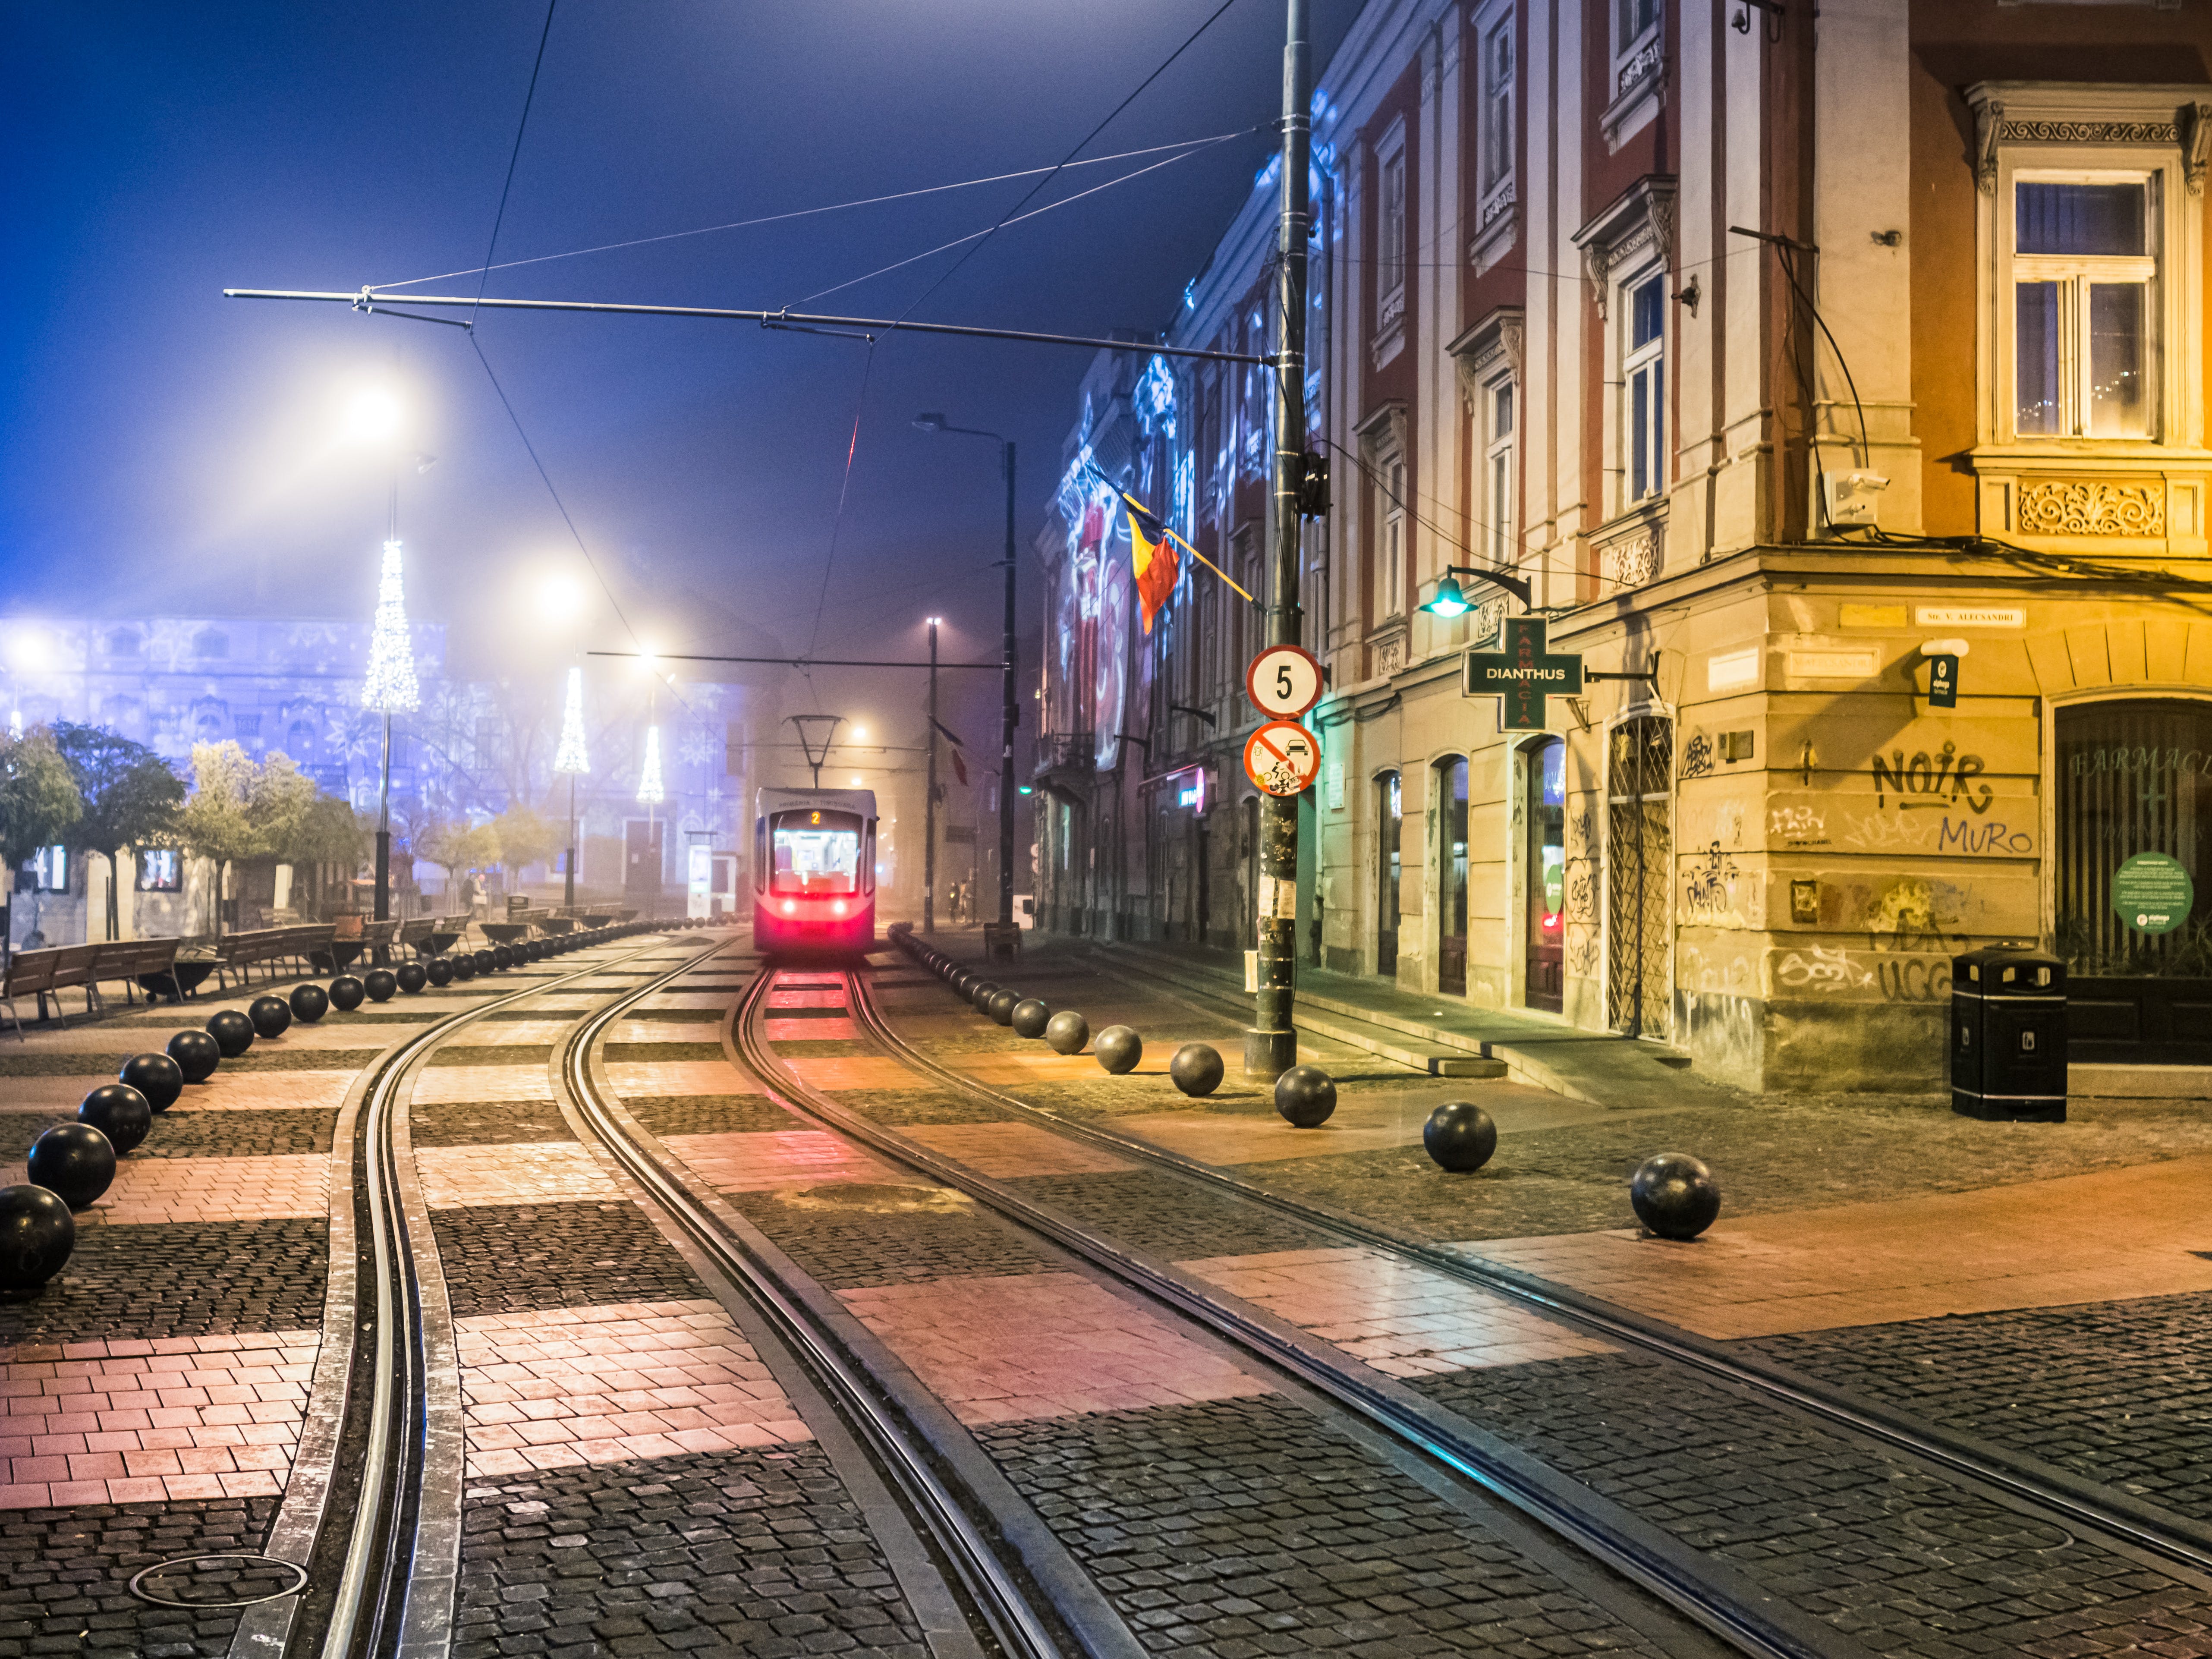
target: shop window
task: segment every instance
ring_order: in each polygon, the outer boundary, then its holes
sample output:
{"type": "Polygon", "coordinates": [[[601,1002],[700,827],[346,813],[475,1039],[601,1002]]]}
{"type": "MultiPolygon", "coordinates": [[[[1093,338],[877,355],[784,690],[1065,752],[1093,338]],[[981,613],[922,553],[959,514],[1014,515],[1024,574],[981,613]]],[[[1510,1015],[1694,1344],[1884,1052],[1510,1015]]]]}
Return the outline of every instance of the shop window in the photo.
{"type": "Polygon", "coordinates": [[[138,854],[136,887],[138,891],[175,892],[182,889],[182,854],[173,848],[143,849],[138,854]]]}
{"type": "Polygon", "coordinates": [[[1524,1001],[1528,1006],[1556,1013],[1562,1012],[1565,882],[1565,745],[1559,738],[1546,738],[1522,750],[1522,759],[1526,836],[1523,874],[1526,891],[1524,1001]]]}

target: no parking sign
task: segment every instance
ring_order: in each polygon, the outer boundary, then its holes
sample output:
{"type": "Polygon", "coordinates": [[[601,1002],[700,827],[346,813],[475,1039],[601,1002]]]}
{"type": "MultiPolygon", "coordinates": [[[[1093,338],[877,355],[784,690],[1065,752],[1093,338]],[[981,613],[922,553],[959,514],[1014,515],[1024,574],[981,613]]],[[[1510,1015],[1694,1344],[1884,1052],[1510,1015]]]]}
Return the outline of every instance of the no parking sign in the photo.
{"type": "Polygon", "coordinates": [[[1246,774],[1259,788],[1275,797],[1292,797],[1311,786],[1319,768],[1321,757],[1318,740],[1295,720],[1276,720],[1259,726],[1248,739],[1243,754],[1246,774]]]}

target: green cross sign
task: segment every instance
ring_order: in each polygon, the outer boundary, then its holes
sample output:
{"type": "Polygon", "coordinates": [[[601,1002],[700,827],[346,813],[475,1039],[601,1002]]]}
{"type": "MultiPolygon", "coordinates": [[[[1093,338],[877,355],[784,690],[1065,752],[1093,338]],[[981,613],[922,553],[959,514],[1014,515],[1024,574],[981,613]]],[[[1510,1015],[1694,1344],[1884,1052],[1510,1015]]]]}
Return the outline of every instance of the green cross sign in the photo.
{"type": "Polygon", "coordinates": [[[1553,654],[1547,650],[1547,622],[1540,617],[1516,617],[1504,621],[1502,650],[1492,653],[1470,652],[1464,657],[1462,696],[1500,697],[1500,730],[1542,730],[1547,726],[1546,697],[1580,696],[1583,690],[1583,658],[1578,654],[1553,654]]]}

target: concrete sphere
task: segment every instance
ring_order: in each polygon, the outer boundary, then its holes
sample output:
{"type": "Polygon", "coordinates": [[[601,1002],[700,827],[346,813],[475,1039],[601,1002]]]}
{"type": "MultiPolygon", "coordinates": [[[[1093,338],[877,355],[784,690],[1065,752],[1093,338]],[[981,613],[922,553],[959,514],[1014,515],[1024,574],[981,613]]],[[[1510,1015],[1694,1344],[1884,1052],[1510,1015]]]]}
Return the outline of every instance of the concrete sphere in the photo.
{"type": "Polygon", "coordinates": [[[153,1114],[146,1098],[135,1089],[118,1083],[98,1086],[87,1095],[78,1109],[78,1121],[100,1131],[108,1140],[118,1156],[126,1155],[144,1139],[151,1127],[153,1114]]]}
{"type": "Polygon", "coordinates": [[[1093,1053],[1102,1068],[1111,1074],[1124,1074],[1133,1069],[1142,1058],[1143,1044],[1139,1034],[1132,1027],[1115,1024],[1098,1033],[1093,1045],[1093,1053]]]}
{"type": "Polygon", "coordinates": [[[495,970],[506,970],[515,965],[515,959],[512,947],[505,945],[497,945],[491,947],[491,966],[495,970]]]}
{"type": "Polygon", "coordinates": [[[488,975],[501,965],[494,951],[483,948],[474,952],[472,957],[475,970],[478,975],[488,975]]]}
{"type": "Polygon", "coordinates": [[[165,1054],[144,1053],[131,1056],[119,1069],[117,1080],[137,1090],[147,1100],[151,1109],[156,1113],[167,1110],[180,1096],[185,1079],[176,1061],[165,1054]]]}
{"type": "Polygon", "coordinates": [[[452,977],[456,981],[465,982],[475,978],[478,971],[472,952],[458,952],[451,961],[452,977]]]}
{"type": "Polygon", "coordinates": [[[1494,1155],[1497,1141],[1497,1127],[1488,1114],[1472,1102],[1447,1102],[1435,1108],[1424,1124],[1422,1144],[1433,1162],[1448,1172],[1466,1173],[1479,1170],[1494,1155]]]}
{"type": "Polygon", "coordinates": [[[360,1006],[365,996],[365,988],[361,979],[349,975],[342,975],[333,980],[329,986],[329,996],[332,1006],[343,1012],[352,1012],[360,1006]]]}
{"type": "Polygon", "coordinates": [[[995,981],[981,980],[977,981],[969,993],[969,1000],[979,1012],[988,1012],[989,999],[1002,988],[995,981]]]}
{"type": "Polygon", "coordinates": [[[1200,1097],[1212,1094],[1224,1077],[1224,1066],[1219,1053],[1209,1044],[1194,1042],[1180,1048],[1170,1061],[1170,1075],[1176,1088],[1188,1097],[1200,1097]]]}
{"type": "Polygon", "coordinates": [[[1011,1012],[1010,1023],[1018,1035],[1028,1040],[1042,1036],[1052,1015],[1050,1008],[1042,1000],[1029,998],[1018,1002],[1011,1012]]]}
{"type": "Polygon", "coordinates": [[[1337,1087],[1333,1079],[1324,1071],[1315,1066],[1303,1065],[1291,1067],[1279,1077],[1273,1091],[1276,1112],[1293,1127],[1303,1128],[1318,1127],[1332,1115],[1337,1103],[1337,1087]]]}
{"type": "Polygon", "coordinates": [[[427,970],[422,963],[410,961],[404,963],[395,970],[395,978],[399,990],[403,993],[411,994],[422,993],[428,982],[427,970]]]}
{"type": "Polygon", "coordinates": [[[1010,989],[1000,989],[986,1000],[984,1011],[997,1024],[1006,1025],[1011,1023],[1012,1012],[1021,1000],[1018,993],[1010,989]]]}
{"type": "Polygon", "coordinates": [[[428,983],[434,988],[443,988],[450,984],[455,977],[455,964],[441,957],[433,958],[423,967],[428,983]]]}
{"type": "Polygon", "coordinates": [[[113,1146],[103,1133],[87,1122],[56,1124],[41,1133],[30,1147],[26,1165],[30,1182],[55,1193],[74,1211],[88,1207],[107,1190],[116,1172],[117,1158],[113,1146]]]}
{"type": "Polygon", "coordinates": [[[1663,1152],[1649,1158],[1636,1170],[1631,1183],[1631,1202],[1638,1218],[1649,1231],[1662,1238],[1684,1242],[1697,1237],[1716,1220],[1721,1206],[1721,1192],[1708,1166],[1692,1156],[1663,1152]]]}
{"type": "Polygon", "coordinates": [[[165,1046],[167,1054],[179,1067],[185,1080],[187,1084],[203,1082],[214,1073],[221,1060],[222,1054],[214,1039],[204,1031],[187,1030],[175,1033],[165,1046]]]}
{"type": "Polygon", "coordinates": [[[398,981],[392,970],[383,968],[374,968],[362,976],[365,993],[370,1001],[382,1003],[390,1000],[398,989],[398,981]]]}
{"type": "Polygon", "coordinates": [[[257,1036],[263,1038],[279,1037],[288,1030],[293,1020],[293,1012],[285,999],[271,994],[255,999],[246,1013],[257,1036]]]}
{"type": "Polygon", "coordinates": [[[256,1036],[254,1026],[247,1016],[234,1010],[222,1010],[210,1016],[205,1023],[205,1029],[216,1043],[223,1059],[236,1058],[246,1053],[252,1047],[256,1036]]]}
{"type": "Polygon", "coordinates": [[[1076,1011],[1062,1010],[1051,1015],[1044,1027],[1044,1042],[1056,1053],[1069,1055],[1079,1054],[1090,1041],[1090,1030],[1086,1018],[1076,1011]]]}
{"type": "Polygon", "coordinates": [[[65,1265],[75,1243],[75,1222],[64,1200],[53,1192],[37,1185],[25,1184],[0,1188],[0,1293],[16,1297],[34,1294],[65,1265]]]}
{"type": "Polygon", "coordinates": [[[320,1019],[328,1011],[330,1000],[327,992],[319,984],[305,983],[295,988],[288,1000],[295,1018],[304,1024],[312,1024],[320,1019]]]}

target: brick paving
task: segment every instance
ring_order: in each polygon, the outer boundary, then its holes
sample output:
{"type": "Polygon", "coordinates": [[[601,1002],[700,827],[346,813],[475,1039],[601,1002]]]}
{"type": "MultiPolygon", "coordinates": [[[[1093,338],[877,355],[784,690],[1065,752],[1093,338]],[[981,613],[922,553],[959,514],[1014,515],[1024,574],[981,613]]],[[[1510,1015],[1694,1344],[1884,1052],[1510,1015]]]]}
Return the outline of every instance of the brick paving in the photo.
{"type": "Polygon", "coordinates": [[[686,1042],[712,1044],[720,1049],[721,1023],[684,1011],[663,1011],[646,1016],[634,1012],[608,1026],[605,1039],[609,1048],[632,1043],[686,1042]]]}
{"type": "Polygon", "coordinates": [[[510,1063],[477,1064],[465,1067],[425,1067],[416,1078],[410,1098],[418,1104],[463,1104],[552,1100],[555,1097],[548,1066],[544,1061],[532,1066],[510,1063]]]}
{"type": "Polygon", "coordinates": [[[810,1128],[769,1133],[678,1134],[664,1137],[664,1145],[705,1182],[720,1191],[757,1191],[837,1181],[897,1182],[901,1173],[842,1138],[810,1128]]]}
{"type": "Polygon", "coordinates": [[[185,1659],[226,1654],[239,1617],[237,1610],[165,1608],[141,1601],[128,1591],[131,1576],[162,1560],[197,1553],[258,1549],[275,1515],[277,1499],[263,1497],[36,1510],[8,1516],[0,1526],[0,1657],[97,1654],[137,1659],[185,1659]]]}
{"type": "Polygon", "coordinates": [[[570,1200],[597,1200],[610,1194],[611,1180],[581,1144],[571,1138],[562,1141],[427,1146],[416,1150],[416,1160],[425,1202],[434,1210],[477,1206],[508,1206],[570,1200]]]}
{"type": "Polygon", "coordinates": [[[801,1192],[732,1194],[732,1203],[817,1281],[830,1289],[1036,1272],[1052,1264],[1019,1233],[988,1216],[962,1194],[940,1188],[844,1182],[801,1192]]]}
{"type": "Polygon", "coordinates": [[[288,1473],[304,1416],[319,1334],[313,1330],[142,1340],[116,1340],[24,1345],[0,1351],[0,1511],[89,1504],[129,1504],[190,1498],[276,1495],[288,1473]]]}
{"type": "Polygon", "coordinates": [[[630,1201],[604,1200],[600,1202],[465,1207],[433,1211],[430,1217],[455,1317],[573,1306],[697,1299],[706,1292],[684,1261],[630,1201]]]}
{"type": "Polygon", "coordinates": [[[468,1489],[453,1659],[502,1659],[509,1654],[618,1655],[623,1659],[700,1652],[768,1659],[814,1653],[866,1654],[878,1659],[929,1659],[920,1630],[854,1505],[816,1445],[567,1469],[468,1489]]]}
{"type": "Polygon", "coordinates": [[[2212,1595],[1987,1499],[1904,1459],[1640,1354],[1617,1354],[1419,1378],[1412,1385],[1839,1630],[1880,1653],[1915,1655],[2027,1654],[2044,1659],[2096,1653],[2212,1653],[2212,1595]]]}
{"type": "MultiPolygon", "coordinates": [[[[92,1223],[121,1225],[252,1220],[284,1217],[319,1217],[326,1214],[327,1156],[304,1154],[267,1157],[143,1157],[135,1153],[119,1161],[115,1181],[91,1208],[92,1223]]],[[[88,1223],[80,1216],[80,1240],[88,1223]]]]}
{"type": "Polygon", "coordinates": [[[1275,1399],[1247,1399],[982,1427],[977,1433],[988,1450],[1107,1595],[1150,1651],[1175,1659],[1235,1659],[1327,1652],[1392,1656],[1477,1653],[1535,1659],[1585,1653],[1656,1654],[1659,1650],[1504,1542],[1298,1408],[1275,1399]]]}
{"type": "Polygon", "coordinates": [[[623,1097],[700,1094],[714,1096],[763,1093],[758,1081],[719,1056],[709,1060],[610,1062],[606,1068],[608,1082],[616,1093],[623,1097]]]}

